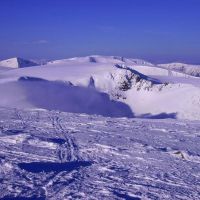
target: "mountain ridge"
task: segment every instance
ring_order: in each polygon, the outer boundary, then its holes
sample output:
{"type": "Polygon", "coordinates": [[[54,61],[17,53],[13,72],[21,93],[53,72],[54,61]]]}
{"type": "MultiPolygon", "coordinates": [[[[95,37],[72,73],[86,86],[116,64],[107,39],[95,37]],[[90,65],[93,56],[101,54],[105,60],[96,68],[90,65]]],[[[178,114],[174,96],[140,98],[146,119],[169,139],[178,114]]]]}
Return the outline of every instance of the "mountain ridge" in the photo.
{"type": "Polygon", "coordinates": [[[7,60],[2,60],[0,61],[0,65],[1,67],[16,68],[22,68],[34,66],[38,66],[38,63],[34,62],[33,61],[18,57],[12,57],[14,58],[5,59],[7,60]]]}

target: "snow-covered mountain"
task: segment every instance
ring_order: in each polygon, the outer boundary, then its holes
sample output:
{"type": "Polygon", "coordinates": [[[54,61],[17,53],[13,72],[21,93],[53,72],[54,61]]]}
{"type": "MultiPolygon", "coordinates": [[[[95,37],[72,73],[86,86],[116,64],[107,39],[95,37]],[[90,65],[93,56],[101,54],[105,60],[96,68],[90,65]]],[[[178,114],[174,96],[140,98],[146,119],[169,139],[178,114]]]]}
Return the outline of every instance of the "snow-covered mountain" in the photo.
{"type": "Polygon", "coordinates": [[[144,60],[140,59],[136,59],[128,58],[117,56],[108,56],[94,55],[90,55],[92,56],[81,57],[77,57],[66,59],[51,61],[50,60],[49,64],[53,64],[70,63],[91,63],[108,64],[118,64],[120,63],[136,65],[147,65],[152,66],[153,64],[144,60]]]}
{"type": "Polygon", "coordinates": [[[39,65],[35,62],[21,58],[15,57],[13,58],[12,58],[5,60],[0,61],[0,66],[2,67],[17,68],[21,68],[33,66],[37,66],[39,65]]]}
{"type": "Polygon", "coordinates": [[[157,65],[159,66],[166,69],[180,72],[193,76],[200,77],[200,65],[193,65],[181,63],[169,63],[167,64],[161,64],[157,65]]]}
{"type": "Polygon", "coordinates": [[[136,59],[129,59],[112,56],[88,56],[52,61],[41,67],[36,67],[22,68],[15,70],[4,71],[0,73],[0,93],[4,94],[0,100],[0,105],[6,107],[33,108],[39,108],[51,110],[59,110],[69,112],[96,114],[107,116],[116,116],[114,117],[124,116],[128,117],[133,116],[149,118],[164,118],[195,119],[200,119],[200,79],[183,73],[162,68],[145,61],[136,59]],[[116,113],[116,109],[121,111],[116,113]]]}

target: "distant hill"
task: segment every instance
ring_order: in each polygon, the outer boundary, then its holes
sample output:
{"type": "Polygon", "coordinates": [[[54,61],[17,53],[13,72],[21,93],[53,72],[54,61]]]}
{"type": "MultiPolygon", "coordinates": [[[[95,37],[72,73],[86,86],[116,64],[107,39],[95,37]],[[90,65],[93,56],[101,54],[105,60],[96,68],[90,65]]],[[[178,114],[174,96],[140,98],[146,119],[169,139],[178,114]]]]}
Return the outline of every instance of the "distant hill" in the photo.
{"type": "Polygon", "coordinates": [[[167,64],[161,64],[157,65],[159,66],[166,69],[174,71],[176,71],[190,75],[198,77],[200,77],[200,65],[195,65],[180,63],[169,63],[167,64]]]}
{"type": "Polygon", "coordinates": [[[18,68],[22,68],[34,66],[38,66],[39,64],[35,62],[21,58],[15,57],[13,58],[12,58],[5,60],[0,61],[0,67],[18,68]]]}

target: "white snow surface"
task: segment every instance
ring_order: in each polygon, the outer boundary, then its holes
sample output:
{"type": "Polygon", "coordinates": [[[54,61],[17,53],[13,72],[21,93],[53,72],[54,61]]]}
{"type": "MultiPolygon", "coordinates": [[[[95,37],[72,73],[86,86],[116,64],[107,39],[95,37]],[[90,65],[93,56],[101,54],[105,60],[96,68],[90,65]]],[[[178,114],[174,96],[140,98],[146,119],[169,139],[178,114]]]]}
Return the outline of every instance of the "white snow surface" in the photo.
{"type": "Polygon", "coordinates": [[[195,65],[180,63],[169,63],[167,64],[159,64],[158,66],[162,67],[163,68],[176,71],[184,73],[190,75],[198,77],[200,77],[200,65],[195,65]]]}
{"type": "Polygon", "coordinates": [[[59,110],[67,112],[76,112],[99,115],[120,117],[124,116],[129,117],[133,116],[149,118],[172,118],[196,120],[200,120],[200,78],[191,76],[183,73],[162,68],[145,61],[137,59],[127,59],[122,57],[110,56],[97,56],[93,56],[81,57],[52,61],[42,66],[16,69],[0,72],[0,94],[1,92],[0,106],[22,108],[38,108],[52,110],[59,110]]]}
{"type": "Polygon", "coordinates": [[[104,199],[111,199],[122,200],[126,199],[135,200],[153,200],[157,199],[168,200],[176,199],[185,200],[199,200],[200,187],[200,123],[182,120],[162,119],[163,120],[151,119],[142,119],[108,118],[99,116],[51,111],[10,109],[0,108],[0,199],[32,199],[36,200],[55,199],[81,199],[86,200],[95,199],[99,200],[104,199]]]}

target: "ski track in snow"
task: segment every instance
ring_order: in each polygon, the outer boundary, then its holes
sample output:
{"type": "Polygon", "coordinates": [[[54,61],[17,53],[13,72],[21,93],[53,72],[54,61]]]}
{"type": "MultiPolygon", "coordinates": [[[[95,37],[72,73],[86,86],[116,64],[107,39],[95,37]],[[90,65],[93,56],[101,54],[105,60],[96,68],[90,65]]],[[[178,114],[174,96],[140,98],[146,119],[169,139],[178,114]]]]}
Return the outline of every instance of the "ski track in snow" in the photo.
{"type": "Polygon", "coordinates": [[[144,199],[200,199],[200,122],[182,121],[169,119],[161,120],[143,119],[109,118],[79,114],[64,113],[55,111],[42,111],[40,110],[30,111],[0,108],[0,199],[94,199],[131,199],[135,200],[144,199]]]}

